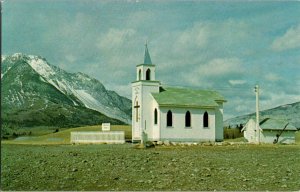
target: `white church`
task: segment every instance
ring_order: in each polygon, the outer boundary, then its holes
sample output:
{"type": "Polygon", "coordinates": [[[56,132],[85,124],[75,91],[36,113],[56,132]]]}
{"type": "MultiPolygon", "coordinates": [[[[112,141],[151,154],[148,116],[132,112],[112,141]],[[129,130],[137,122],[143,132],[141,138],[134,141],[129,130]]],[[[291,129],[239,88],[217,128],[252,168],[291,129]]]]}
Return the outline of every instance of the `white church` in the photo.
{"type": "Polygon", "coordinates": [[[156,66],[152,63],[146,43],[145,48],[144,63],[136,66],[136,81],[132,82],[132,142],[141,142],[145,138],[150,141],[166,141],[164,140],[182,142],[223,141],[223,103],[227,101],[217,91],[197,90],[185,88],[163,87],[161,86],[160,81],[156,80],[155,75],[156,66]]]}

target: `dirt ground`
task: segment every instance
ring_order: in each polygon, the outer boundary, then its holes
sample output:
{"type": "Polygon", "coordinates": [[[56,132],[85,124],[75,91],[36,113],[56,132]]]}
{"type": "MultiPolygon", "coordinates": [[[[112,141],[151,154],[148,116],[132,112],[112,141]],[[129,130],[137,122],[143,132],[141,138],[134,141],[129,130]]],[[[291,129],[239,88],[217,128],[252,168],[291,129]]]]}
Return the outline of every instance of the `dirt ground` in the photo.
{"type": "Polygon", "coordinates": [[[239,145],[217,146],[163,146],[146,149],[136,149],[132,144],[116,145],[40,145],[22,145],[2,144],[1,157],[1,190],[55,190],[59,191],[66,190],[70,191],[86,190],[90,191],[113,190],[154,190],[158,191],[169,190],[173,191],[184,190],[195,190],[200,191],[223,190],[274,190],[281,191],[300,190],[300,145],[239,145]]]}

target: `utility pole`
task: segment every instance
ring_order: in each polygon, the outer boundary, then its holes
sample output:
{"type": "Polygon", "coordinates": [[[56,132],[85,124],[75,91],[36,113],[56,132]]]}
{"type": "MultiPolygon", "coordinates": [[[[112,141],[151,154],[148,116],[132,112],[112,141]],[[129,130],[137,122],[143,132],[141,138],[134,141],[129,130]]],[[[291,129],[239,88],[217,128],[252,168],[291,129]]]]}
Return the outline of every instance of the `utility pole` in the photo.
{"type": "Polygon", "coordinates": [[[259,86],[257,85],[255,86],[256,100],[256,135],[258,144],[260,144],[260,135],[259,120],[259,86]]]}

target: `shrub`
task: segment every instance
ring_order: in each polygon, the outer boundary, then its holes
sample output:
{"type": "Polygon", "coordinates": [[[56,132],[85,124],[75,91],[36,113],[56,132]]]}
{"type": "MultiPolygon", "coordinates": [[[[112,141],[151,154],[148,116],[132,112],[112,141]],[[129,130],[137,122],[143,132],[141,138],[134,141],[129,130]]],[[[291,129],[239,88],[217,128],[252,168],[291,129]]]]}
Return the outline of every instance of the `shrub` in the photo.
{"type": "Polygon", "coordinates": [[[243,134],[241,133],[239,128],[224,128],[224,139],[233,139],[243,137],[243,134]]]}

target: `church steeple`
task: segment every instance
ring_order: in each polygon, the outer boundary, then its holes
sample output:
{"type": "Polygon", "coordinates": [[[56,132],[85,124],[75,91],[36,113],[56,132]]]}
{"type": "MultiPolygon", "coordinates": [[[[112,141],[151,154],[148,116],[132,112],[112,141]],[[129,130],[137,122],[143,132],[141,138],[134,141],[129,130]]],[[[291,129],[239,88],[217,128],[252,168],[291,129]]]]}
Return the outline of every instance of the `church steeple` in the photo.
{"type": "Polygon", "coordinates": [[[144,59],[144,63],[142,64],[137,65],[136,70],[137,68],[137,76],[136,80],[139,81],[155,81],[155,65],[153,64],[152,63],[148,49],[147,42],[146,40],[145,47],[145,52],[144,59]]]}
{"type": "Polygon", "coordinates": [[[153,98],[151,93],[159,93],[160,89],[160,82],[155,79],[155,66],[152,62],[149,54],[147,42],[145,44],[144,63],[136,65],[136,80],[132,84],[132,141],[139,141],[143,140],[145,134],[150,135],[153,133],[149,127],[154,127],[153,122],[152,115],[148,115],[153,113],[153,106],[154,102],[152,102],[153,98]]]}
{"type": "Polygon", "coordinates": [[[147,41],[146,40],[145,47],[145,51],[144,60],[144,64],[152,64],[152,63],[148,49],[147,45],[147,41]]]}

